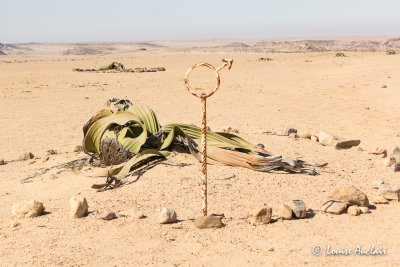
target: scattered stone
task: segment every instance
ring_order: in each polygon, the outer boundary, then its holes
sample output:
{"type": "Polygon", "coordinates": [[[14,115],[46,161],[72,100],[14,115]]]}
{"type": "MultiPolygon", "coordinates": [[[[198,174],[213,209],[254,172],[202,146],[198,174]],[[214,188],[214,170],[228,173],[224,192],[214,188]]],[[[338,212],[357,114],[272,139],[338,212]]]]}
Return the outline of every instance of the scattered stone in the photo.
{"type": "Polygon", "coordinates": [[[362,213],[359,207],[357,206],[350,206],[347,210],[347,212],[349,215],[356,216],[360,215],[362,213]]]}
{"type": "Polygon", "coordinates": [[[20,223],[17,221],[12,221],[10,224],[10,228],[12,228],[20,226],[20,223]]]}
{"type": "Polygon", "coordinates": [[[294,139],[300,137],[295,133],[290,133],[289,136],[289,138],[294,139]]]}
{"type": "Polygon", "coordinates": [[[400,189],[400,185],[382,184],[379,188],[377,192],[377,194],[384,197],[385,199],[390,200],[397,200],[398,198],[398,192],[400,189]]]}
{"type": "Polygon", "coordinates": [[[168,208],[163,208],[160,213],[159,218],[159,222],[160,224],[175,223],[177,220],[177,216],[176,212],[172,209],[168,208]]]}
{"type": "Polygon", "coordinates": [[[126,217],[131,217],[137,219],[145,218],[145,215],[141,211],[134,209],[129,209],[129,210],[118,212],[119,216],[126,217]]]}
{"type": "Polygon", "coordinates": [[[374,196],[372,199],[372,203],[375,204],[387,204],[388,202],[388,200],[382,196],[380,195],[376,195],[378,196],[374,196]]]}
{"type": "Polygon", "coordinates": [[[345,211],[347,207],[347,205],[346,204],[340,201],[332,200],[330,200],[326,202],[321,206],[321,211],[332,214],[339,215],[345,211]]]}
{"type": "Polygon", "coordinates": [[[49,156],[47,156],[42,159],[42,163],[44,163],[48,161],[49,160],[49,156]]]}
{"type": "Polygon", "coordinates": [[[70,216],[73,218],[80,218],[84,216],[88,213],[88,204],[85,198],[83,197],[71,197],[69,201],[70,205],[70,216]]]}
{"type": "Polygon", "coordinates": [[[249,217],[251,222],[253,225],[266,224],[270,223],[272,215],[272,208],[270,207],[265,207],[263,208],[254,210],[250,215],[249,217]]]}
{"type": "Polygon", "coordinates": [[[387,154],[387,150],[382,148],[376,148],[376,150],[372,152],[368,153],[370,154],[377,155],[385,155],[386,158],[387,154]]]}
{"type": "Polygon", "coordinates": [[[288,136],[292,133],[297,133],[297,129],[291,128],[279,128],[277,129],[276,130],[276,135],[281,136],[288,136]]]}
{"type": "Polygon", "coordinates": [[[47,155],[53,155],[58,154],[58,151],[53,149],[51,149],[47,151],[47,155]]]}
{"type": "Polygon", "coordinates": [[[291,208],[287,205],[283,204],[280,206],[279,213],[279,217],[281,217],[283,219],[287,220],[291,220],[293,216],[293,212],[291,208]]]}
{"type": "Polygon", "coordinates": [[[332,134],[325,131],[320,131],[318,135],[318,139],[320,143],[327,146],[331,146],[333,145],[335,141],[339,140],[340,138],[332,134]]]}
{"type": "Polygon", "coordinates": [[[211,228],[221,228],[223,225],[221,220],[220,217],[216,216],[202,216],[197,218],[196,218],[194,222],[195,227],[200,229],[211,228]]]}
{"type": "Polygon", "coordinates": [[[394,155],[395,161],[399,166],[400,163],[400,155],[394,155]]]}
{"type": "Polygon", "coordinates": [[[5,163],[4,159],[1,158],[0,161],[0,165],[5,165],[5,163]]]}
{"type": "Polygon", "coordinates": [[[301,133],[297,135],[301,138],[310,139],[311,139],[311,134],[309,133],[301,133]]]}
{"type": "Polygon", "coordinates": [[[299,218],[305,218],[306,216],[306,207],[305,203],[301,200],[293,200],[290,202],[286,204],[292,209],[294,216],[294,217],[299,218]]]}
{"type": "Polygon", "coordinates": [[[400,165],[396,164],[394,164],[390,166],[389,169],[391,172],[396,172],[400,171],[400,165]]]}
{"type": "Polygon", "coordinates": [[[384,185],[384,181],[380,180],[377,180],[373,182],[373,187],[374,189],[378,189],[383,183],[384,185]]]}
{"type": "Polygon", "coordinates": [[[21,161],[25,161],[31,159],[35,158],[34,157],[34,155],[30,152],[26,152],[28,153],[23,153],[25,154],[20,155],[19,160],[21,161]]]}
{"type": "Polygon", "coordinates": [[[361,141],[359,140],[343,140],[345,141],[339,140],[341,141],[335,141],[334,144],[335,149],[346,149],[350,148],[354,146],[358,146],[359,145],[361,141]]]}
{"type": "Polygon", "coordinates": [[[349,206],[355,205],[359,206],[368,207],[369,205],[368,197],[362,192],[360,190],[353,186],[347,186],[345,187],[341,187],[337,188],[334,190],[329,194],[329,198],[333,199],[334,200],[338,200],[348,205],[349,206]]]}
{"type": "Polygon", "coordinates": [[[82,146],[81,145],[78,145],[74,146],[72,151],[75,152],[81,152],[82,150],[82,146]]]}
{"type": "Polygon", "coordinates": [[[26,201],[13,204],[12,209],[12,214],[17,218],[31,218],[36,217],[45,211],[45,208],[41,202],[34,200],[30,200],[26,201]]]}
{"type": "Polygon", "coordinates": [[[391,156],[389,157],[388,157],[384,159],[383,158],[383,162],[382,160],[384,166],[387,167],[389,167],[395,164],[396,162],[396,161],[395,157],[391,156]]]}
{"type": "Polygon", "coordinates": [[[318,142],[319,140],[317,136],[313,135],[311,135],[311,140],[315,142],[318,142]]]}
{"type": "Polygon", "coordinates": [[[100,218],[104,220],[111,220],[117,218],[115,213],[113,212],[108,210],[104,210],[100,215],[100,218]]]}
{"type": "MultiPolygon", "coordinates": [[[[230,127],[226,127],[228,128],[223,128],[222,131],[226,133],[239,133],[239,129],[230,127]]],[[[211,131],[211,130],[212,129],[208,130],[211,131]]]]}
{"type": "Polygon", "coordinates": [[[363,214],[367,214],[371,212],[370,211],[368,207],[359,207],[361,211],[363,214]]]}
{"type": "Polygon", "coordinates": [[[399,146],[395,146],[393,149],[392,154],[395,155],[400,155],[400,147],[399,146]]]}

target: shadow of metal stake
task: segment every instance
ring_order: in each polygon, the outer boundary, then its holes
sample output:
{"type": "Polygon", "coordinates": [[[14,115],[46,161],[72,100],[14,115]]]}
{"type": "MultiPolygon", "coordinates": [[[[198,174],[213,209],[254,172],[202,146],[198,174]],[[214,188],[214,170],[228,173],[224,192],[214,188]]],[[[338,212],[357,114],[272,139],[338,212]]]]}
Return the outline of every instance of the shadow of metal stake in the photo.
{"type": "Polygon", "coordinates": [[[206,98],[214,94],[218,89],[220,85],[220,78],[219,71],[225,67],[231,68],[233,61],[232,59],[222,59],[223,64],[217,68],[208,63],[200,63],[196,64],[189,68],[185,75],[185,85],[188,91],[193,95],[197,97],[201,98],[201,105],[202,127],[201,131],[202,153],[202,210],[203,216],[207,216],[207,142],[206,137],[207,133],[206,114],[206,98]],[[189,75],[193,70],[200,66],[204,66],[209,68],[215,73],[217,82],[215,88],[207,94],[203,93],[196,93],[192,91],[189,85],[188,79],[189,75]]]}

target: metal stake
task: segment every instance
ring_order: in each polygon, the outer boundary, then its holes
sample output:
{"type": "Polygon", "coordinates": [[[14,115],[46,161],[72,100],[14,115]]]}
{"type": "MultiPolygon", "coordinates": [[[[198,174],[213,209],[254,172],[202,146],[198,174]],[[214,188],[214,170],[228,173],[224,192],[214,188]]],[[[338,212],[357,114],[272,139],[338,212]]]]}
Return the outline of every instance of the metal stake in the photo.
{"type": "Polygon", "coordinates": [[[202,212],[203,216],[207,216],[207,137],[206,139],[207,134],[206,111],[206,98],[210,96],[215,93],[218,89],[220,85],[220,78],[219,71],[228,65],[228,69],[230,69],[232,65],[233,61],[232,59],[221,59],[225,63],[216,69],[209,63],[200,63],[196,64],[190,68],[188,70],[185,75],[185,85],[188,91],[195,96],[201,98],[201,108],[202,126],[201,131],[202,153],[202,198],[202,212]],[[189,85],[188,80],[189,75],[195,68],[201,66],[205,66],[209,68],[215,72],[217,81],[215,88],[207,94],[199,94],[192,91],[189,85]]]}

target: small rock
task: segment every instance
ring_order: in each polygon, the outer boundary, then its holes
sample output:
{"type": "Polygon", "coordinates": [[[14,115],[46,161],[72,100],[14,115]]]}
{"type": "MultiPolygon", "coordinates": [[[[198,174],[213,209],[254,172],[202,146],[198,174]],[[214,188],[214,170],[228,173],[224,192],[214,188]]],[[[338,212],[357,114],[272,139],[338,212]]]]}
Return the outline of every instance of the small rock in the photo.
{"type": "Polygon", "coordinates": [[[42,159],[42,163],[44,163],[48,161],[49,160],[49,156],[47,156],[42,159]]]}
{"type": "Polygon", "coordinates": [[[339,215],[345,211],[347,207],[348,206],[344,203],[339,201],[334,200],[330,200],[326,202],[321,206],[321,211],[332,214],[339,215]]]}
{"type": "Polygon", "coordinates": [[[363,214],[367,214],[371,212],[370,211],[368,207],[359,207],[361,211],[363,214]]]}
{"type": "Polygon", "coordinates": [[[281,217],[283,219],[288,220],[292,219],[293,215],[293,211],[292,210],[288,205],[283,204],[280,206],[279,213],[279,217],[281,217]]]}
{"type": "Polygon", "coordinates": [[[81,152],[83,150],[81,145],[77,145],[73,147],[72,151],[75,152],[81,152]]]}
{"type": "Polygon", "coordinates": [[[392,154],[395,155],[400,155],[400,147],[399,146],[395,146],[392,151],[392,154]]]}
{"type": "Polygon", "coordinates": [[[346,149],[350,148],[354,146],[358,146],[359,145],[361,141],[359,140],[341,140],[339,141],[335,141],[334,144],[335,149],[346,149]]]}
{"type": "Polygon", "coordinates": [[[69,201],[70,205],[70,216],[73,218],[80,218],[84,216],[88,213],[88,204],[85,198],[83,197],[71,197],[69,201]]]}
{"type": "Polygon", "coordinates": [[[384,185],[384,181],[380,180],[377,180],[373,182],[373,187],[374,189],[378,189],[383,183],[384,185]]]}
{"type": "Polygon", "coordinates": [[[400,189],[400,185],[382,184],[379,188],[377,192],[377,194],[384,197],[385,199],[390,200],[397,200],[398,198],[398,192],[400,189]]]}
{"type": "Polygon", "coordinates": [[[141,211],[134,209],[130,209],[128,210],[119,212],[118,214],[123,217],[131,217],[136,219],[140,219],[145,217],[145,215],[141,211]]]}
{"type": "Polygon", "coordinates": [[[172,209],[168,208],[163,208],[160,213],[159,216],[159,222],[160,224],[175,223],[177,220],[177,216],[176,212],[172,209]]]}
{"type": "Polygon", "coordinates": [[[376,150],[372,152],[368,153],[370,154],[377,155],[383,155],[387,156],[387,150],[382,148],[376,148],[376,150]]]}
{"type": "Polygon", "coordinates": [[[305,203],[301,200],[293,200],[290,202],[286,204],[292,209],[293,213],[296,218],[305,218],[306,216],[306,207],[305,203]]]}
{"type": "Polygon", "coordinates": [[[332,134],[325,131],[320,131],[318,135],[318,139],[320,143],[324,145],[329,146],[333,145],[335,141],[340,139],[340,138],[332,134]]]}
{"type": "Polygon", "coordinates": [[[263,208],[254,210],[250,215],[249,217],[251,222],[253,225],[266,224],[270,223],[272,215],[272,208],[270,207],[265,207],[263,208]]]}
{"type": "Polygon", "coordinates": [[[369,205],[368,197],[362,192],[360,190],[353,186],[347,186],[345,187],[341,187],[337,188],[334,190],[329,194],[329,198],[330,198],[334,200],[338,200],[350,206],[354,205],[368,207],[369,205]]]}
{"type": "Polygon", "coordinates": [[[400,155],[394,155],[395,161],[399,166],[400,163],[400,155]]]}
{"type": "Polygon", "coordinates": [[[378,196],[374,196],[372,199],[372,203],[375,204],[387,204],[388,202],[388,200],[382,196],[380,195],[376,195],[378,196]]]}
{"type": "Polygon", "coordinates": [[[396,162],[396,160],[394,156],[389,156],[391,157],[388,157],[384,159],[383,158],[383,162],[382,160],[384,166],[387,167],[389,167],[395,164],[396,162]]]}
{"type": "Polygon", "coordinates": [[[347,210],[347,212],[349,215],[356,216],[360,215],[362,213],[359,207],[357,206],[350,206],[347,210]]]}
{"type": "Polygon", "coordinates": [[[209,228],[221,228],[223,225],[221,220],[220,217],[214,216],[202,216],[197,218],[196,218],[194,222],[195,227],[200,229],[209,228]]]}
{"type": "Polygon", "coordinates": [[[53,149],[49,149],[51,150],[48,150],[46,154],[49,155],[54,155],[58,154],[58,151],[53,149]]]}
{"type": "Polygon", "coordinates": [[[0,165],[5,165],[5,163],[4,159],[1,158],[0,161],[0,165]]]}
{"type": "Polygon", "coordinates": [[[309,133],[301,133],[297,135],[301,138],[307,139],[311,139],[311,134],[309,133]]]}
{"type": "Polygon", "coordinates": [[[25,154],[20,155],[19,160],[21,161],[25,161],[31,159],[35,158],[34,157],[34,155],[30,152],[26,152],[28,153],[23,153],[25,154]]]}
{"type": "Polygon", "coordinates": [[[10,227],[12,228],[20,226],[20,223],[17,221],[13,221],[10,223],[10,227]]]}
{"type": "Polygon", "coordinates": [[[111,220],[116,218],[116,214],[113,212],[108,210],[104,210],[100,215],[100,218],[104,220],[111,220]]]}
{"type": "Polygon", "coordinates": [[[313,135],[311,135],[311,140],[315,142],[318,142],[319,140],[317,136],[313,135]]]}
{"type": "Polygon", "coordinates": [[[396,164],[394,164],[390,166],[389,169],[391,172],[396,172],[400,171],[400,165],[396,164]]]}
{"type": "Polygon", "coordinates": [[[31,218],[36,217],[45,211],[45,208],[41,202],[34,200],[30,200],[26,201],[13,204],[12,209],[12,214],[17,218],[31,218]]]}
{"type": "Polygon", "coordinates": [[[291,128],[279,128],[275,130],[276,134],[276,135],[281,136],[288,136],[292,133],[297,133],[297,129],[291,128]]]}
{"type": "Polygon", "coordinates": [[[289,136],[289,138],[294,139],[300,137],[295,133],[290,133],[289,136]]]}

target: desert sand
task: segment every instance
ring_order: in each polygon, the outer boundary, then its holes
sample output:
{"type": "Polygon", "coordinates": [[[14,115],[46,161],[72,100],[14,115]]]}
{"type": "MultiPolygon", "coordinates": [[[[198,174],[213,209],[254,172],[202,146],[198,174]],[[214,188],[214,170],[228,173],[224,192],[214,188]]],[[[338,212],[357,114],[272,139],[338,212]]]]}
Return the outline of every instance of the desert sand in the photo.
{"type": "Polygon", "coordinates": [[[376,179],[395,184],[400,182],[400,173],[389,172],[380,158],[361,151],[371,151],[378,147],[390,150],[396,145],[400,145],[399,114],[400,55],[386,55],[385,51],[367,52],[345,52],[346,57],[335,57],[336,52],[304,53],[272,53],[252,51],[163,48],[95,55],[60,55],[65,47],[57,50],[57,55],[6,55],[0,57],[0,127],[2,131],[0,142],[0,157],[8,163],[1,166],[0,211],[0,266],[44,266],[48,265],[75,266],[114,266],[137,265],[176,266],[244,266],[319,265],[326,266],[353,265],[397,266],[400,261],[400,205],[397,201],[371,209],[372,213],[358,216],[324,214],[319,208],[334,188],[353,184],[370,197],[375,194],[372,184],[376,179]],[[74,172],[54,169],[25,183],[20,181],[42,169],[89,156],[71,151],[73,147],[82,143],[82,125],[111,98],[126,98],[136,103],[145,103],[155,110],[162,125],[172,122],[200,124],[200,101],[186,91],[183,80],[186,70],[196,62],[207,62],[218,67],[225,56],[234,59],[232,70],[221,70],[221,88],[208,101],[208,124],[215,132],[229,126],[240,130],[239,135],[256,144],[261,143],[274,154],[328,164],[326,168],[318,168],[319,175],[289,174],[282,172],[261,173],[242,168],[223,166],[209,166],[209,213],[224,214],[224,228],[199,230],[193,226],[193,219],[201,215],[200,165],[191,155],[177,154],[166,161],[188,163],[185,167],[159,165],[148,171],[137,181],[116,189],[99,192],[91,188],[91,184],[104,182],[104,177],[92,177],[99,169],[89,166],[74,172]],[[341,151],[309,140],[263,134],[280,127],[291,127],[314,134],[324,129],[348,138],[361,139],[361,146],[341,151]],[[11,207],[13,203],[33,198],[44,203],[47,213],[33,219],[17,219],[21,226],[9,227],[12,220],[11,207]],[[167,71],[152,73],[73,73],[72,68],[96,68],[117,60],[129,67],[165,67],[167,71]],[[314,256],[311,252],[314,245],[339,249],[356,247],[386,249],[386,255],[314,256]],[[310,211],[306,219],[277,220],[280,203],[292,199],[302,199],[310,211]],[[273,208],[273,223],[253,227],[247,218],[250,211],[265,204],[273,208]],[[69,198],[76,195],[85,196],[89,204],[89,216],[78,219],[69,218],[69,198]],[[97,213],[107,209],[117,212],[135,208],[147,216],[141,220],[122,216],[110,221],[99,220],[97,213]],[[158,208],[171,207],[178,213],[178,223],[166,225],[158,224],[158,208]],[[27,161],[18,161],[18,156],[29,151],[37,157],[27,161]],[[50,148],[59,151],[43,163],[46,153],[50,148]],[[273,61],[258,61],[259,57],[270,57],[273,61]]]}

